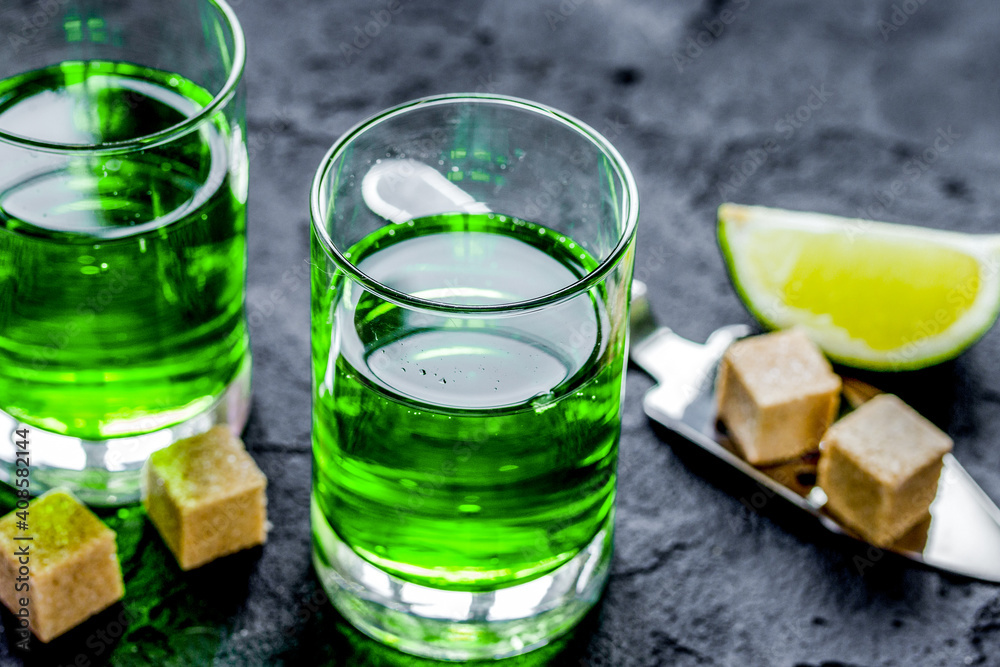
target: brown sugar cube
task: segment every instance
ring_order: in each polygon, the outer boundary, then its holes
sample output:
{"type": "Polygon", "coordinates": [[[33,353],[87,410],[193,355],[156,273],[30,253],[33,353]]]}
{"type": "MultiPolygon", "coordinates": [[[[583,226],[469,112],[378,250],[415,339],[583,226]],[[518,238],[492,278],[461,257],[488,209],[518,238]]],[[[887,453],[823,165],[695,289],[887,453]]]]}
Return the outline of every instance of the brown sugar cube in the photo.
{"type": "Polygon", "coordinates": [[[15,510],[0,520],[0,599],[20,621],[27,618],[29,628],[41,642],[48,642],[123,598],[124,587],[116,546],[116,534],[73,496],[64,490],[53,490],[32,501],[26,510],[15,510]]]}
{"type": "Polygon", "coordinates": [[[266,478],[246,450],[241,440],[230,432],[226,425],[218,425],[205,433],[179,441],[150,455],[143,473],[143,503],[150,518],[184,571],[198,567],[215,559],[266,542],[266,478]]]}
{"type": "Polygon", "coordinates": [[[952,449],[952,441],[948,436],[894,395],[884,394],[875,397],[835,424],[824,436],[818,471],[817,483],[828,496],[827,509],[868,541],[879,546],[888,546],[925,519],[936,493],[944,455],[952,449]]]}
{"type": "Polygon", "coordinates": [[[744,458],[753,465],[769,464],[796,458],[816,448],[822,436],[837,414],[841,381],[816,345],[801,331],[793,329],[744,339],[733,343],[723,356],[717,380],[718,414],[744,458]]]}

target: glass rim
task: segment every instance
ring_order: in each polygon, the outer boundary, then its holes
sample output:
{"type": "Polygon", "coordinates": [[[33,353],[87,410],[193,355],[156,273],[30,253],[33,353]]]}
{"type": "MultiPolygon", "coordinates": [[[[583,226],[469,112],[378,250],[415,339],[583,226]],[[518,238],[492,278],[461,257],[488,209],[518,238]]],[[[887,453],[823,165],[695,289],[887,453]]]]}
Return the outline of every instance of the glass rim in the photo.
{"type": "Polygon", "coordinates": [[[157,132],[126,140],[96,144],[76,144],[45,141],[0,129],[0,141],[20,147],[52,153],[97,155],[121,153],[161,145],[187,133],[203,123],[229,102],[235,93],[244,73],[246,61],[246,46],[244,32],[234,10],[225,0],[203,0],[208,4],[218,8],[233,37],[234,49],[232,60],[228,67],[228,76],[222,87],[209,103],[190,116],[175,124],[157,132]]]}
{"type": "Polygon", "coordinates": [[[502,95],[479,93],[454,93],[418,98],[383,110],[359,122],[344,133],[325,154],[314,177],[310,194],[311,226],[328,257],[351,278],[382,299],[398,305],[431,312],[453,314],[498,314],[530,310],[559,303],[582,294],[600,282],[621,262],[635,235],[638,218],[638,191],[631,171],[619,153],[606,138],[583,121],[548,106],[520,98],[502,95]],[[607,257],[594,269],[575,281],[553,292],[529,299],[498,304],[470,305],[449,303],[416,297],[388,286],[370,277],[349,260],[332,240],[324,224],[326,220],[321,195],[326,178],[336,161],[353,141],[363,133],[397,116],[422,108],[447,105],[456,103],[491,103],[533,113],[541,117],[547,117],[587,139],[609,160],[622,185],[622,211],[625,222],[617,243],[607,257]]]}

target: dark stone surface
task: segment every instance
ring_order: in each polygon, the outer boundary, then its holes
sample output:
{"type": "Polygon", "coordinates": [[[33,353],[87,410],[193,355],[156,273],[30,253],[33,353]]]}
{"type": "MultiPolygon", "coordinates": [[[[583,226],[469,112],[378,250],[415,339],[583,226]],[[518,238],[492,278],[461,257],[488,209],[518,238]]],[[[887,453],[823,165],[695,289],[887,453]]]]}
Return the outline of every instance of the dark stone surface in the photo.
{"type": "MultiPolygon", "coordinates": [[[[1000,168],[1000,6],[993,0],[769,0],[682,2],[619,0],[407,2],[368,43],[346,58],[343,49],[388,2],[242,0],[237,6],[251,46],[247,76],[252,160],[249,305],[253,323],[255,399],[245,441],[270,478],[269,501],[274,528],[269,545],[182,576],[141,514],[111,518],[122,531],[128,599],[34,658],[35,663],[141,665],[424,665],[358,636],[323,599],[309,561],[308,499],[309,461],[307,194],[314,169],[333,140],[348,127],[383,107],[426,94],[476,90],[524,96],[566,110],[608,134],[634,169],[642,200],[637,273],[650,284],[654,309],[679,334],[701,340],[721,324],[750,321],[729,285],[714,239],[714,207],[724,199],[974,231],[996,230],[1000,168]],[[915,165],[941,130],[958,135],[932,162],[915,165]],[[124,640],[105,642],[98,633],[120,634],[115,620],[123,613],[129,625],[124,640]],[[730,179],[745,163],[750,174],[738,183],[730,179]],[[778,150],[759,157],[769,140],[778,150]]],[[[865,551],[802,524],[775,502],[754,514],[739,501],[753,491],[650,426],[639,405],[650,380],[630,369],[621,454],[617,552],[606,600],[569,639],[512,665],[655,666],[1000,665],[1000,588],[927,571],[886,556],[860,574],[854,559],[865,551]]],[[[1000,499],[1000,331],[994,330],[957,361],[923,373],[875,379],[916,405],[956,439],[955,454],[992,498],[1000,499]]],[[[0,664],[22,664],[4,645],[0,664]]]]}

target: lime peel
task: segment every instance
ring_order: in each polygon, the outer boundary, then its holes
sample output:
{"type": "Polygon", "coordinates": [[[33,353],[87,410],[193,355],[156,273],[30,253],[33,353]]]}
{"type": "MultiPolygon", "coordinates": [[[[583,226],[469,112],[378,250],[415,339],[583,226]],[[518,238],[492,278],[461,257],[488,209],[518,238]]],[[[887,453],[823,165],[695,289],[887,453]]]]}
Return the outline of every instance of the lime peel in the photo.
{"type": "Polygon", "coordinates": [[[880,370],[905,370],[925,367],[957,356],[990,328],[1000,311],[1000,235],[975,235],[888,223],[726,203],[718,208],[718,238],[733,284],[751,313],[770,329],[801,326],[832,359],[851,366],[880,370]]]}

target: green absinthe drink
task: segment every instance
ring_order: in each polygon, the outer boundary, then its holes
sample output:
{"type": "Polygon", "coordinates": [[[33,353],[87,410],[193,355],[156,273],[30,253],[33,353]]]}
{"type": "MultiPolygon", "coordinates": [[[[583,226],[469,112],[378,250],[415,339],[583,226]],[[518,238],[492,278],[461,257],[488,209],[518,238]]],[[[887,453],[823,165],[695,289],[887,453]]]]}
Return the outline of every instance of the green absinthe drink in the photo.
{"type": "MultiPolygon", "coordinates": [[[[236,379],[249,374],[248,340],[244,315],[246,154],[239,128],[218,112],[182,135],[127,151],[34,152],[0,141],[0,408],[15,419],[46,431],[92,441],[146,433],[174,425],[207,411],[236,379]]],[[[165,132],[213,102],[210,92],[179,75],[121,62],[67,62],[0,81],[0,131],[51,143],[105,147],[165,132]]]]}
{"type": "Polygon", "coordinates": [[[313,470],[311,510],[313,561],[325,590],[342,616],[368,635],[406,652],[446,660],[498,659],[537,649],[574,626],[597,602],[610,573],[637,197],[634,181],[615,149],[589,127],[555,110],[523,100],[492,95],[449,95],[416,100],[385,111],[351,129],[332,147],[316,175],[311,193],[312,253],[313,470]]]}
{"type": "MultiPolygon", "coordinates": [[[[331,342],[329,324],[318,342],[331,352],[319,358],[314,432],[316,509],[338,535],[365,559],[407,581],[450,590],[483,590],[526,581],[555,569],[579,553],[611,519],[615,489],[615,467],[620,420],[622,350],[608,341],[606,309],[598,291],[584,294],[555,312],[520,321],[504,318],[462,317],[423,320],[352,285],[341,283],[318,295],[319,311],[341,321],[331,342]],[[563,347],[553,345],[546,329],[557,325],[572,333],[563,347]]],[[[368,276],[408,294],[464,304],[515,302],[575,281],[597,266],[592,257],[569,238],[529,222],[494,214],[456,214],[423,218],[379,230],[350,249],[351,258],[368,276]]]]}

